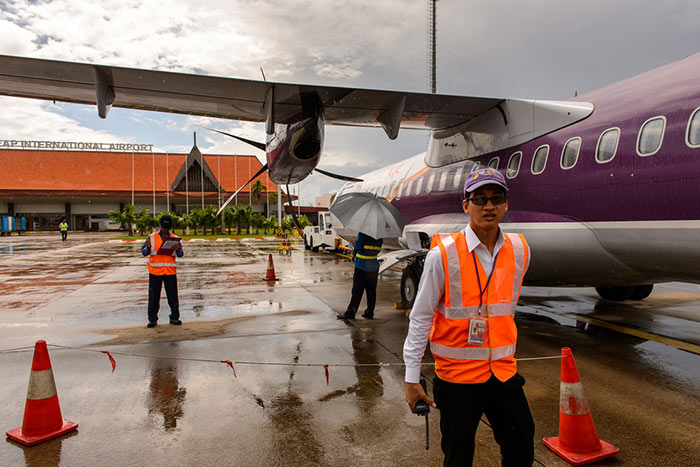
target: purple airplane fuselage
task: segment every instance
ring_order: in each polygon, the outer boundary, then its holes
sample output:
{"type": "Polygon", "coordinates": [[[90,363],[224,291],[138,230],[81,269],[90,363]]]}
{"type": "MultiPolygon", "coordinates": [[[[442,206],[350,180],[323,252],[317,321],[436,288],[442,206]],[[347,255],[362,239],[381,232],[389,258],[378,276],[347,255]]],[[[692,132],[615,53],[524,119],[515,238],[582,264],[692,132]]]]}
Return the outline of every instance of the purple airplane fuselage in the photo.
{"type": "Polygon", "coordinates": [[[406,232],[420,232],[424,240],[436,232],[461,230],[469,220],[461,209],[462,189],[465,175],[475,167],[492,166],[506,174],[509,188],[509,210],[501,225],[505,230],[524,234],[531,248],[532,258],[525,284],[549,285],[625,286],[670,281],[700,282],[700,271],[696,266],[700,258],[700,114],[700,85],[696,84],[700,71],[700,53],[573,99],[593,103],[595,109],[587,118],[523,144],[436,168],[427,167],[421,155],[366,175],[363,183],[347,183],[338,194],[354,191],[371,191],[388,198],[402,213],[407,223],[406,232]],[[565,145],[573,140],[566,161],[562,157],[565,145]],[[519,153],[521,160],[518,167],[512,158],[519,153]]]}

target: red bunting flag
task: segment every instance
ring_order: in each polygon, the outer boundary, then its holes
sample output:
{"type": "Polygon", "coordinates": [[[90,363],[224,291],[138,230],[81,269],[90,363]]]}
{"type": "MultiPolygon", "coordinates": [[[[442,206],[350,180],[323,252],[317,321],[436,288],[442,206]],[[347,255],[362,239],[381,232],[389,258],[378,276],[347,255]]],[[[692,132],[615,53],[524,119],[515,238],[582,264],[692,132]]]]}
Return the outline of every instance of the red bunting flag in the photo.
{"type": "Polygon", "coordinates": [[[329,384],[329,366],[328,364],[324,364],[324,368],[325,376],[327,384],[328,386],[329,384]]]}
{"type": "Polygon", "coordinates": [[[232,361],[228,360],[221,360],[221,363],[226,363],[233,371],[234,377],[237,378],[236,372],[234,367],[234,363],[232,361]]]}
{"type": "Polygon", "coordinates": [[[102,350],[99,352],[103,353],[107,354],[107,355],[112,366],[112,372],[114,373],[116,366],[116,362],[109,352],[109,351],[102,350]]]}

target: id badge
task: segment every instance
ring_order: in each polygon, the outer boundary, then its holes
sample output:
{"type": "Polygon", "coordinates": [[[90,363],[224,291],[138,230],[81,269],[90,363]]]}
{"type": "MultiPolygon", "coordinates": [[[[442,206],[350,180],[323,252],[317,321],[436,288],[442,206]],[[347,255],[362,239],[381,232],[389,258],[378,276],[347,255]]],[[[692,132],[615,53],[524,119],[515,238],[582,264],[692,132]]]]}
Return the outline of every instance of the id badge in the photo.
{"type": "Polygon", "coordinates": [[[486,329],[487,324],[486,320],[480,319],[470,319],[468,343],[474,345],[483,345],[485,341],[486,329]]]}

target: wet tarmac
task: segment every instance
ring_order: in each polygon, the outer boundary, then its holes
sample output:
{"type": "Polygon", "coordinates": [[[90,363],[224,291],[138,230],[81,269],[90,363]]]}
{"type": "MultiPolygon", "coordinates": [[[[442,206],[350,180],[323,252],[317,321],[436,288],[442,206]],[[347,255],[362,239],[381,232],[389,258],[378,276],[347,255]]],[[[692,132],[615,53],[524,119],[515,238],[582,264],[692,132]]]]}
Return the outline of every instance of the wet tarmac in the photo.
{"type": "MultiPolygon", "coordinates": [[[[0,363],[4,371],[0,416],[6,432],[21,424],[33,351],[19,350],[45,338],[49,346],[63,416],[80,424],[77,432],[28,449],[8,440],[0,445],[0,466],[182,465],[289,466],[440,465],[438,413],[430,414],[431,449],[424,450],[424,420],[409,413],[403,399],[403,370],[399,363],[408,320],[392,305],[399,300],[399,273],[380,278],[376,319],[345,323],[334,318],[348,305],[353,266],[330,253],[305,251],[298,244],[290,256],[279,256],[275,240],[195,241],[186,243],[178,274],[182,327],[167,325],[167,303],[163,294],[159,326],[146,330],[147,274],[139,243],[108,242],[104,234],[71,234],[67,243],[49,235],[0,238],[0,363]],[[269,253],[273,254],[278,282],[263,282],[269,253]],[[116,360],[115,373],[100,350],[108,350],[116,360]],[[234,361],[234,371],[220,360],[234,361]],[[323,368],[328,363],[328,385],[323,368]]],[[[556,356],[564,345],[572,348],[600,437],[622,449],[618,457],[595,464],[603,466],[700,466],[700,354],[700,289],[697,285],[671,284],[660,287],[645,301],[613,304],[599,300],[592,289],[524,288],[517,318],[520,334],[517,358],[556,356]]],[[[559,360],[522,361],[519,365],[536,426],[536,465],[559,466],[568,465],[542,445],[541,438],[558,434],[559,360]]],[[[500,466],[498,448],[486,423],[478,431],[474,466],[500,466]]],[[[433,377],[426,365],[425,377],[433,377]]]]}

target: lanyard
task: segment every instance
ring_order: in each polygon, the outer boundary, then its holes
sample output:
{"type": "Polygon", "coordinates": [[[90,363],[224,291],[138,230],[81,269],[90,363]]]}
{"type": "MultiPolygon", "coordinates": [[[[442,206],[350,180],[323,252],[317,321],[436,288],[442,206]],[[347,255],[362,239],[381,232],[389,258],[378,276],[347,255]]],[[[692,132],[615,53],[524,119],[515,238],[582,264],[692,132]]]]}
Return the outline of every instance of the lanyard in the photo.
{"type": "Polygon", "coordinates": [[[481,308],[483,301],[483,295],[486,291],[488,287],[494,271],[495,269],[498,256],[500,253],[500,249],[496,254],[494,258],[493,264],[486,283],[483,289],[481,288],[481,284],[479,272],[476,257],[475,251],[473,249],[472,254],[475,270],[477,277],[478,285],[480,292],[479,298],[480,300],[479,307],[481,308]]]}

